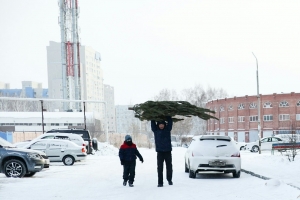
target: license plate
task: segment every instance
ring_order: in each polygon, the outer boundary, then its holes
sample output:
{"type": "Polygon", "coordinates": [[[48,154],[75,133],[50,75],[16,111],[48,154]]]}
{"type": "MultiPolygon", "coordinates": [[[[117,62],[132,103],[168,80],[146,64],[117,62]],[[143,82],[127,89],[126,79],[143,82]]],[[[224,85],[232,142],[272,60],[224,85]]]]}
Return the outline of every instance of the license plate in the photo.
{"type": "Polygon", "coordinates": [[[224,166],[227,164],[225,162],[221,161],[210,161],[209,164],[211,166],[224,166]]]}

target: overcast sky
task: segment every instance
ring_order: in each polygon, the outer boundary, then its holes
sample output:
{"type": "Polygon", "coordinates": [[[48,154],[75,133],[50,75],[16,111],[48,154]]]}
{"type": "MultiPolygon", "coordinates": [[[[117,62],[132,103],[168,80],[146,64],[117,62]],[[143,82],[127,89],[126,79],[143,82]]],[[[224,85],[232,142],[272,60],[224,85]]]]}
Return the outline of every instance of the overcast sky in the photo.
{"type": "MultiPolygon", "coordinates": [[[[79,0],[80,12],[79,20],[81,45],[90,46],[101,53],[101,66],[104,72],[104,83],[115,87],[115,104],[132,104],[141,103],[150,99],[162,89],[173,89],[179,92],[185,88],[191,88],[197,84],[207,87],[223,88],[231,96],[256,95],[256,62],[253,51],[258,60],[260,88],[260,94],[299,92],[300,78],[300,0],[294,0],[162,0],[79,0]]],[[[58,24],[59,10],[57,0],[0,0],[0,31],[0,81],[10,83],[12,88],[21,88],[21,81],[25,80],[30,81],[42,82],[44,88],[48,88],[47,71],[46,48],[50,41],[60,42],[60,29],[58,24]]]]}

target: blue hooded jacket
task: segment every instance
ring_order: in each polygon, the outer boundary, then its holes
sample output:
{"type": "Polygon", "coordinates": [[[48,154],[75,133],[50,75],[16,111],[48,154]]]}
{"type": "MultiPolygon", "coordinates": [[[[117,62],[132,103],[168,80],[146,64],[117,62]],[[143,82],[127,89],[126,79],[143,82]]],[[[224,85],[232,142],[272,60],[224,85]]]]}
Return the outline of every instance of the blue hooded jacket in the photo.
{"type": "Polygon", "coordinates": [[[158,124],[162,122],[160,122],[156,123],[155,120],[151,120],[151,128],[154,133],[155,144],[156,148],[156,152],[168,152],[172,151],[171,137],[171,133],[173,122],[171,117],[167,117],[167,124],[164,123],[165,125],[164,129],[159,129],[158,124]]]}

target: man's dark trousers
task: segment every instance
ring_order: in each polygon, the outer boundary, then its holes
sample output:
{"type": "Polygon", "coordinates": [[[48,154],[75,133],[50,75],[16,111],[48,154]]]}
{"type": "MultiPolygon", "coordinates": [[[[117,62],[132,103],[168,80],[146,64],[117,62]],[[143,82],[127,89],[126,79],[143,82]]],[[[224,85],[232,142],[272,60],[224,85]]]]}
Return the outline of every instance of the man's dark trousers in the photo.
{"type": "Polygon", "coordinates": [[[167,152],[157,152],[157,162],[158,180],[158,184],[163,184],[163,168],[164,160],[166,163],[166,177],[168,181],[172,181],[172,156],[171,151],[167,152]]]}
{"type": "Polygon", "coordinates": [[[124,168],[123,173],[123,177],[124,181],[129,181],[129,183],[133,183],[134,181],[135,173],[136,161],[134,160],[135,161],[126,162],[125,160],[123,167],[124,168]]]}

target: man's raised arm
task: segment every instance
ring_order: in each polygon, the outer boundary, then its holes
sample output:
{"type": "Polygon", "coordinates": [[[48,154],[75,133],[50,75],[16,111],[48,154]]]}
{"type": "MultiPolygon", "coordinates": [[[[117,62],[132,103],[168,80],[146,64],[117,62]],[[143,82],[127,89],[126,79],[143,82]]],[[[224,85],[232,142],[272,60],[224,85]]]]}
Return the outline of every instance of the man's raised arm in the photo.
{"type": "Polygon", "coordinates": [[[172,129],[173,122],[172,117],[168,116],[167,116],[167,123],[168,121],[167,126],[167,128],[170,132],[172,129]]]}
{"type": "Polygon", "coordinates": [[[155,120],[151,120],[151,128],[153,132],[157,130],[157,126],[156,125],[155,120]]]}

